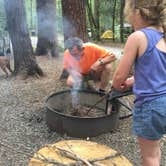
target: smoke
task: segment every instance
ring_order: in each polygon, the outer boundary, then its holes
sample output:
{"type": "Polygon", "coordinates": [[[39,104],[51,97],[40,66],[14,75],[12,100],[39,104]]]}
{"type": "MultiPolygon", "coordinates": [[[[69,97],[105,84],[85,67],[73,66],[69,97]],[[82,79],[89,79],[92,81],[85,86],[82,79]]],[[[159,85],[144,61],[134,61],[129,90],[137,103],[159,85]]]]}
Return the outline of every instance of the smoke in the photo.
{"type": "Polygon", "coordinates": [[[73,88],[71,92],[72,100],[72,105],[74,108],[78,108],[77,107],[79,103],[80,98],[79,100],[79,98],[78,91],[74,89],[73,88]]]}
{"type": "Polygon", "coordinates": [[[73,86],[71,91],[72,101],[72,105],[75,109],[78,105],[80,100],[79,95],[78,89],[79,91],[82,87],[82,78],[81,74],[76,71],[77,70],[72,69],[71,71],[70,69],[70,74],[72,75],[73,81],[74,79],[73,86]]]}
{"type": "Polygon", "coordinates": [[[72,20],[66,17],[63,17],[63,29],[65,36],[66,40],[67,39],[70,37],[76,37],[77,35],[77,33],[74,23],[71,21],[72,20]]]}
{"type": "Polygon", "coordinates": [[[48,40],[54,41],[56,36],[56,23],[55,8],[50,4],[46,3],[46,5],[41,7],[41,8],[37,10],[38,21],[39,25],[38,28],[38,32],[41,32],[40,36],[48,40]]]}

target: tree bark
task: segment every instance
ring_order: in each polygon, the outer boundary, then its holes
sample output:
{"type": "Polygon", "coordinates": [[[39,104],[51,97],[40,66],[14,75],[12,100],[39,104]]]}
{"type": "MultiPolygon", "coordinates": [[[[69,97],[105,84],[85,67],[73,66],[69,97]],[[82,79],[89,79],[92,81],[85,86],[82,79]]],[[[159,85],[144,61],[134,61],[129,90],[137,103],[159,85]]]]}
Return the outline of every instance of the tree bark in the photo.
{"type": "Polygon", "coordinates": [[[24,2],[23,0],[14,0],[16,1],[9,0],[5,0],[4,2],[7,20],[7,29],[9,33],[10,36],[13,49],[14,57],[14,73],[17,74],[24,74],[25,76],[32,75],[36,75],[36,74],[41,76],[43,75],[43,71],[41,69],[38,65],[36,61],[36,59],[33,53],[33,51],[29,34],[26,21],[25,9],[24,2]]]}
{"type": "Polygon", "coordinates": [[[123,14],[124,4],[125,6],[124,0],[121,0],[120,9],[120,40],[123,44],[124,40],[124,18],[123,14]]]}
{"type": "Polygon", "coordinates": [[[53,57],[57,57],[59,55],[57,39],[56,24],[56,7],[55,0],[37,0],[37,9],[38,27],[38,40],[36,52],[37,55],[46,55],[50,53],[53,57]]]}
{"type": "Polygon", "coordinates": [[[86,4],[88,17],[90,28],[90,32],[91,30],[92,36],[91,36],[94,40],[95,36],[95,30],[97,26],[95,22],[95,21],[92,10],[92,6],[91,1],[87,0],[86,0],[86,4]]]}
{"type": "Polygon", "coordinates": [[[100,12],[99,14],[100,1],[99,0],[95,0],[94,3],[94,15],[96,27],[96,38],[99,42],[100,38],[100,12]]]}
{"type": "Polygon", "coordinates": [[[64,39],[65,40],[71,37],[78,37],[82,39],[83,41],[87,41],[87,37],[86,22],[86,17],[85,4],[85,0],[62,0],[62,9],[63,21],[64,39]]]}
{"type": "Polygon", "coordinates": [[[115,41],[115,18],[116,6],[116,2],[117,4],[116,0],[114,0],[113,4],[113,8],[112,19],[112,27],[113,37],[113,41],[115,41]]]}

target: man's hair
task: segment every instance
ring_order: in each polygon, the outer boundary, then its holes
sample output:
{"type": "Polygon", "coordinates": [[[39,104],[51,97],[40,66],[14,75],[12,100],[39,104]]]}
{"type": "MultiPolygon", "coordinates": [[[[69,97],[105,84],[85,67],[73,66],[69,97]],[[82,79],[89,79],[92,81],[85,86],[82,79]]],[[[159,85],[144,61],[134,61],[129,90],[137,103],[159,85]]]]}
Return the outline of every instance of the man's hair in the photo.
{"type": "Polygon", "coordinates": [[[73,49],[74,46],[75,48],[75,46],[79,49],[77,50],[82,50],[83,45],[83,41],[79,38],[77,37],[73,37],[68,39],[65,41],[65,49],[69,49],[69,51],[73,49]]]}

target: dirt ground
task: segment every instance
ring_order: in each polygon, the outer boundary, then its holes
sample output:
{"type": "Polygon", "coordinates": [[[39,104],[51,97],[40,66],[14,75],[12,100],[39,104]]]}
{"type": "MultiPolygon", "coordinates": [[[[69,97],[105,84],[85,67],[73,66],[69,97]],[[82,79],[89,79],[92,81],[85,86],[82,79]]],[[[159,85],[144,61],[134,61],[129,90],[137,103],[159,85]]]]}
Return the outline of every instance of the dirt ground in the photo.
{"type": "MultiPolygon", "coordinates": [[[[45,117],[45,113],[44,104],[47,97],[51,94],[62,90],[67,89],[64,82],[59,80],[60,75],[62,70],[61,66],[62,64],[62,55],[60,58],[54,59],[47,57],[37,57],[37,61],[42,68],[46,75],[45,77],[39,79],[37,78],[29,78],[25,80],[22,80],[19,78],[10,77],[6,79],[0,69],[0,137],[0,166],[27,166],[31,157],[33,156],[34,152],[38,151],[42,147],[47,144],[51,144],[56,142],[60,140],[77,139],[79,138],[73,138],[66,135],[61,135],[57,133],[50,130],[46,124],[45,117]]],[[[119,127],[115,132],[103,134],[89,139],[91,140],[108,146],[120,152],[132,162],[134,166],[141,166],[140,161],[139,152],[136,139],[131,132],[131,128],[132,118],[127,118],[129,119],[121,120],[119,127]]],[[[162,152],[162,166],[166,166],[166,137],[164,137],[161,142],[162,152]]]]}

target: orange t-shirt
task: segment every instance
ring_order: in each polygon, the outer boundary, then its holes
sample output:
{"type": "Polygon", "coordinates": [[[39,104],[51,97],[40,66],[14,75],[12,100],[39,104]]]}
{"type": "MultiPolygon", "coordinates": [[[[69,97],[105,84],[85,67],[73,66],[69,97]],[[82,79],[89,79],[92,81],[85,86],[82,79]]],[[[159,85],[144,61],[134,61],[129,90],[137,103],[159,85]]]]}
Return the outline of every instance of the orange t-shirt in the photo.
{"type": "Polygon", "coordinates": [[[64,59],[63,63],[64,69],[73,69],[83,74],[88,74],[89,71],[91,67],[99,58],[103,58],[107,56],[109,53],[109,51],[95,44],[89,43],[85,43],[83,47],[84,47],[83,54],[80,60],[76,60],[70,53],[67,49],[64,53],[64,59]]]}

